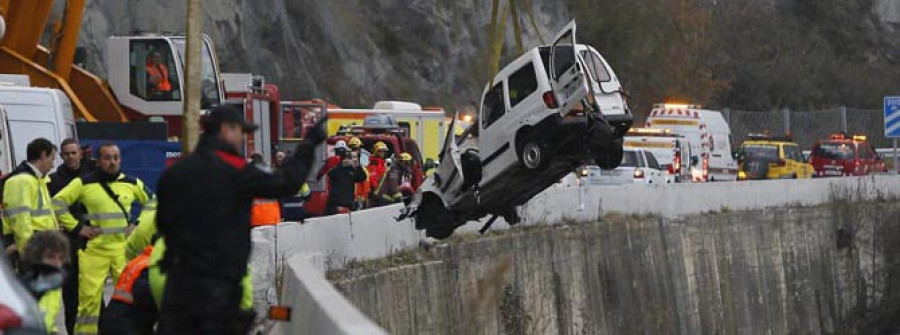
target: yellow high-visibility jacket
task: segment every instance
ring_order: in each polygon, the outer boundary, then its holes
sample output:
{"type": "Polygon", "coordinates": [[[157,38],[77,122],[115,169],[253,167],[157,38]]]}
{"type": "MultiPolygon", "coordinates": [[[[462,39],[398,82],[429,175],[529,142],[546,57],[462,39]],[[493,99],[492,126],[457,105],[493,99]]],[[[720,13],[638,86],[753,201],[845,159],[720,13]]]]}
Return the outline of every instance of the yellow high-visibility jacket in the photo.
{"type": "Polygon", "coordinates": [[[35,231],[50,230],[58,229],[58,224],[54,215],[47,185],[49,177],[38,178],[33,169],[27,168],[22,172],[10,177],[5,183],[3,190],[3,210],[4,230],[13,234],[15,242],[21,255],[27,242],[35,231]]]}
{"type": "Polygon", "coordinates": [[[116,180],[108,184],[111,189],[126,212],[125,214],[102,187],[97,173],[92,173],[85,176],[74,179],[53,198],[53,206],[59,218],[60,223],[69,230],[79,231],[81,224],[68,212],[68,208],[72,203],[81,202],[87,209],[87,217],[91,226],[101,228],[101,235],[89,240],[87,244],[87,249],[105,254],[114,254],[124,252],[126,241],[125,233],[131,214],[131,206],[134,201],[144,205],[137,222],[155,224],[156,200],[154,194],[147,189],[141,180],[120,174],[116,180]]]}

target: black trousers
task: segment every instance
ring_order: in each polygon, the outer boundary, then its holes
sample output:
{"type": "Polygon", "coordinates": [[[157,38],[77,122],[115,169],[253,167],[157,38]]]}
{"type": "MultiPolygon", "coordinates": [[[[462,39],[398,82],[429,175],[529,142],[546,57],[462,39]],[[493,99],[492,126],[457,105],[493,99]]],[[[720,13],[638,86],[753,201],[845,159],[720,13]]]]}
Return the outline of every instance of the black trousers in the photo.
{"type": "Polygon", "coordinates": [[[74,328],[77,316],[78,300],[78,267],[78,247],[74,245],[74,241],[71,249],[70,256],[70,262],[65,268],[67,277],[65,279],[62,288],[62,296],[64,308],[65,326],[68,334],[74,334],[74,328]]]}
{"type": "Polygon", "coordinates": [[[253,312],[240,310],[240,303],[242,296],[242,288],[239,280],[229,280],[207,277],[187,270],[171,269],[167,273],[167,280],[161,308],[158,329],[158,334],[236,334],[245,335],[249,330],[253,321],[253,312]]]}

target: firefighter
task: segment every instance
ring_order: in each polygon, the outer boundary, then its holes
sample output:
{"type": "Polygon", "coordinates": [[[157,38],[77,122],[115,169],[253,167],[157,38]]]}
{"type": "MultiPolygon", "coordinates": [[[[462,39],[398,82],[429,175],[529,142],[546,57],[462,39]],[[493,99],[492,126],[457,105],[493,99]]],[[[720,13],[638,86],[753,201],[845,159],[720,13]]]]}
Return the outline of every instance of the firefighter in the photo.
{"type": "MultiPolygon", "coordinates": [[[[24,255],[26,244],[36,231],[45,231],[58,230],[59,225],[53,214],[50,195],[47,186],[49,180],[48,173],[53,167],[57,148],[48,140],[44,138],[38,138],[28,144],[26,150],[27,160],[21,163],[10,175],[3,185],[4,226],[8,227],[20,255],[24,255]]],[[[45,317],[45,322],[48,330],[56,331],[55,319],[60,309],[61,289],[56,289],[48,292],[40,299],[39,306],[45,317]]]]}
{"type": "MultiPolygon", "coordinates": [[[[386,158],[389,152],[387,145],[383,141],[379,141],[374,144],[373,148],[374,154],[369,160],[369,165],[366,167],[369,177],[370,190],[375,190],[380,182],[383,175],[387,168],[386,165],[386,158]]],[[[372,196],[370,196],[370,206],[375,206],[376,202],[372,196]]]]}
{"type": "Polygon", "coordinates": [[[87,175],[74,179],[53,198],[54,207],[63,225],[70,230],[82,231],[87,230],[93,231],[96,236],[88,241],[85,249],[78,252],[79,262],[79,299],[78,315],[75,326],[75,334],[94,334],[98,332],[98,319],[102,302],[103,286],[109,274],[116,281],[126,265],[125,248],[126,237],[134,228],[137,222],[150,223],[154,220],[157,201],[141,180],[122,174],[120,170],[121,157],[119,147],[112,143],[105,143],[98,148],[98,168],[87,175]],[[78,222],[68,211],[68,207],[78,201],[86,206],[90,227],[78,222]],[[138,221],[133,223],[130,210],[133,202],[139,202],[143,207],[138,221]]]}
{"type": "Polygon", "coordinates": [[[412,161],[412,156],[407,153],[400,153],[397,164],[392,164],[383,175],[377,187],[374,192],[376,205],[382,206],[400,202],[405,198],[412,195],[411,185],[412,175],[411,167],[412,161]]]}
{"type": "MultiPolygon", "coordinates": [[[[354,188],[355,210],[364,209],[367,203],[369,193],[371,192],[371,187],[368,178],[368,171],[364,168],[361,170],[366,174],[366,179],[355,184],[354,188]]],[[[359,165],[365,167],[369,164],[367,162],[370,156],[370,153],[362,147],[362,142],[360,138],[353,136],[348,142],[348,146],[351,152],[354,153],[359,165]]]]}
{"type": "MultiPolygon", "coordinates": [[[[161,303],[158,334],[246,334],[253,319],[253,313],[241,310],[241,301],[250,293],[241,286],[246,277],[251,244],[250,237],[250,215],[252,198],[279,198],[297,193],[305,180],[314,158],[314,147],[325,139],[324,118],[320,120],[281,168],[273,173],[267,173],[247,163],[237,154],[247,134],[255,131],[258,127],[245,121],[241,112],[230,106],[217,106],[201,120],[204,132],[193,154],[176,163],[163,173],[159,181],[159,196],[158,229],[166,249],[159,266],[166,277],[161,303]]],[[[154,275],[151,268],[151,289],[154,275]]]]}
{"type": "MultiPolygon", "coordinates": [[[[76,139],[68,138],[60,144],[60,156],[64,162],[50,176],[48,187],[51,197],[58,193],[74,179],[84,175],[92,169],[87,164],[82,155],[83,151],[76,139]]],[[[77,315],[78,297],[78,264],[77,251],[85,246],[86,241],[79,234],[68,234],[70,248],[69,261],[66,265],[66,278],[62,288],[65,317],[65,326],[68,334],[73,334],[77,315]]],[[[86,216],[86,210],[83,204],[77,203],[68,208],[70,213],[80,222],[85,222],[86,216]]]]}

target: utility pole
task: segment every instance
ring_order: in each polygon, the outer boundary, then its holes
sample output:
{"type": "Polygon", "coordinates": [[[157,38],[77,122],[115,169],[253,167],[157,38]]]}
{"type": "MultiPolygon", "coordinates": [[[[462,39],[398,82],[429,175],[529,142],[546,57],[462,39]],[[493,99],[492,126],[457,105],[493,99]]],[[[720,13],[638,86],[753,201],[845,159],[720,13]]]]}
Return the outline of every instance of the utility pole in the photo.
{"type": "Polygon", "coordinates": [[[199,118],[199,112],[201,108],[201,76],[202,30],[203,13],[202,0],[188,0],[186,48],[186,70],[183,111],[182,155],[186,156],[192,152],[199,138],[200,133],[199,118]]]}

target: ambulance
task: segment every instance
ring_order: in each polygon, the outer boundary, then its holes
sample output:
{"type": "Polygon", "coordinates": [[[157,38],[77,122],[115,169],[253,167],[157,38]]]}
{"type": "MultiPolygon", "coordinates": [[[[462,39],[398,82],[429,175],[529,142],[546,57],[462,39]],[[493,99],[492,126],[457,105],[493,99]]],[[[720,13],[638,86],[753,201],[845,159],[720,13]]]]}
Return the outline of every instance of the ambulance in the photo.
{"type": "Polygon", "coordinates": [[[651,111],[645,124],[646,128],[667,129],[673,134],[682,136],[689,144],[691,153],[690,164],[690,171],[691,179],[695,182],[728,181],[737,181],[738,167],[732,155],[730,129],[721,112],[712,110],[703,109],[699,105],[676,104],[657,104],[651,111]]]}
{"type": "Polygon", "coordinates": [[[623,147],[627,148],[640,149],[652,153],[665,173],[665,183],[678,183],[692,180],[690,164],[692,153],[690,145],[685,137],[674,133],[669,129],[641,128],[631,128],[623,139],[623,147]]]}

